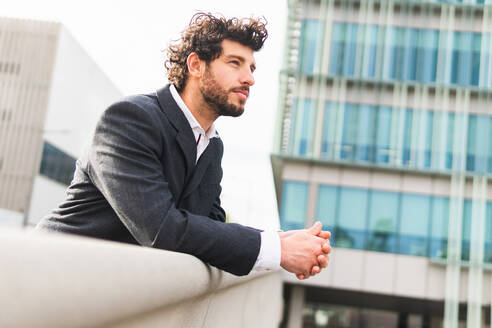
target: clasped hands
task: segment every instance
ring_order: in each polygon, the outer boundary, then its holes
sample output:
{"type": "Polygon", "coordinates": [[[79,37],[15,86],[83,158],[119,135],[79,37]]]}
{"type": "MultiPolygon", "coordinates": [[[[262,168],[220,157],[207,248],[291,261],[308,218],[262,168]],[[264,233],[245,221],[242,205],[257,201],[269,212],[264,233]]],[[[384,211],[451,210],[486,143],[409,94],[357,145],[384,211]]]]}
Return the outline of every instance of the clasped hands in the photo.
{"type": "Polygon", "coordinates": [[[328,231],[323,231],[321,222],[316,222],[311,228],[307,229],[286,231],[287,232],[280,231],[279,235],[281,243],[281,266],[287,271],[294,273],[299,280],[306,279],[311,276],[313,276],[320,272],[322,268],[326,268],[328,264],[329,255],[331,248],[329,239],[332,234],[328,231]]]}

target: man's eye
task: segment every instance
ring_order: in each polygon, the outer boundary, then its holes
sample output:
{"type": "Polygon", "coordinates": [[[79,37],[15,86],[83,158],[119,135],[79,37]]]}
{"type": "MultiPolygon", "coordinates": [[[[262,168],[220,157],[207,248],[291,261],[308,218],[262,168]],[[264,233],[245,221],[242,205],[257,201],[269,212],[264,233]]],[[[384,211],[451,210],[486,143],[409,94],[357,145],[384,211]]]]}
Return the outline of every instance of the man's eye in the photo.
{"type": "Polygon", "coordinates": [[[231,63],[238,66],[240,64],[239,61],[231,61],[231,63]]]}

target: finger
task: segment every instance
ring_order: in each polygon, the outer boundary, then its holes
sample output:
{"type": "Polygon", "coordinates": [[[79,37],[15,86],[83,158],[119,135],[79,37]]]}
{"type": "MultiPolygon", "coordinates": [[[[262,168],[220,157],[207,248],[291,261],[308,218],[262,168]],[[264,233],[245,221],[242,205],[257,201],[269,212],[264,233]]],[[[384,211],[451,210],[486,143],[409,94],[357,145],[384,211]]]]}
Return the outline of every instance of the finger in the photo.
{"type": "Polygon", "coordinates": [[[320,237],[324,239],[328,239],[331,238],[331,232],[329,231],[322,231],[317,235],[320,237]]]}
{"type": "Polygon", "coordinates": [[[317,221],[308,231],[310,233],[315,236],[317,236],[322,230],[322,226],[321,222],[317,221]]]}
{"type": "Polygon", "coordinates": [[[322,268],[326,268],[328,264],[328,258],[329,260],[328,256],[324,255],[319,255],[317,258],[319,264],[322,268]]]}
{"type": "Polygon", "coordinates": [[[320,237],[318,236],[313,236],[319,245],[322,246],[328,242],[328,240],[320,237]]]}
{"type": "Polygon", "coordinates": [[[296,275],[297,279],[302,280],[306,279],[304,278],[306,277],[302,274],[298,274],[296,275]]]}
{"type": "Polygon", "coordinates": [[[331,252],[331,246],[328,240],[327,242],[322,245],[322,249],[323,253],[328,254],[331,252]]]}
{"type": "Polygon", "coordinates": [[[315,265],[311,270],[311,275],[313,275],[313,276],[319,273],[321,270],[319,266],[315,265]]]}

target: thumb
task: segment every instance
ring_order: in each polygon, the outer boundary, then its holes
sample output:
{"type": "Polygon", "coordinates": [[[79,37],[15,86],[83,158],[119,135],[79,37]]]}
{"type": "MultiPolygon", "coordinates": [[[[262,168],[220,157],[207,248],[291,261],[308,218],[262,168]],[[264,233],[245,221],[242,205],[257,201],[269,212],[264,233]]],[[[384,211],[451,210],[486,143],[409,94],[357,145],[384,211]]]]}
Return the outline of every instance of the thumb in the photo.
{"type": "Polygon", "coordinates": [[[321,222],[318,221],[308,230],[311,234],[316,236],[321,232],[322,226],[321,222]]]}

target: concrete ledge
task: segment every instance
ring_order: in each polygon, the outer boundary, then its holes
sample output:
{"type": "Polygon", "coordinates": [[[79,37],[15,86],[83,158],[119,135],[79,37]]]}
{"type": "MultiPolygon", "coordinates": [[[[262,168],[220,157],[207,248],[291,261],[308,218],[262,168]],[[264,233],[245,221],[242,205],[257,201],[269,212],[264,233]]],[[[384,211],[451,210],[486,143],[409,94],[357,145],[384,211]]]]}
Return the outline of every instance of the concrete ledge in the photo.
{"type": "Polygon", "coordinates": [[[282,283],[280,273],[252,274],[245,277],[237,277],[206,265],[196,258],[190,255],[92,239],[58,234],[27,233],[0,229],[0,306],[2,313],[0,320],[0,327],[92,327],[96,326],[143,327],[226,327],[237,326],[276,327],[280,320],[282,303],[281,299],[282,283]]]}

